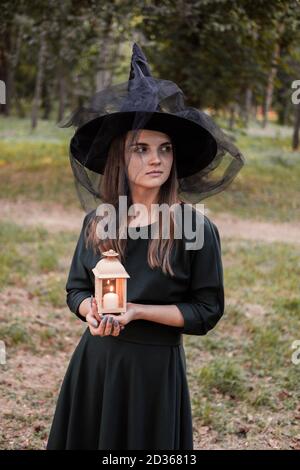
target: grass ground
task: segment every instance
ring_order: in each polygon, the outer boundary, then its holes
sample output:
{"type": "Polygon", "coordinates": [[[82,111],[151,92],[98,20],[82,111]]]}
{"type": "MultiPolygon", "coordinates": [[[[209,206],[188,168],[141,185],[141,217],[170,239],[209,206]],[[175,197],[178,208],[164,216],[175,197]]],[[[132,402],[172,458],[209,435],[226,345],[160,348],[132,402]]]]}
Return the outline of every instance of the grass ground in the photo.
{"type": "MultiPolygon", "coordinates": [[[[203,201],[207,208],[219,213],[224,211],[229,212],[242,218],[249,218],[263,221],[292,222],[299,219],[300,202],[299,193],[300,169],[300,152],[294,152],[290,149],[291,137],[282,131],[283,137],[278,131],[265,135],[248,135],[245,131],[237,130],[234,136],[235,142],[245,156],[246,164],[232,184],[230,190],[203,201]]],[[[8,197],[15,201],[20,197],[25,197],[37,201],[59,202],[63,200],[68,207],[78,207],[78,203],[74,195],[74,187],[71,170],[68,161],[68,140],[73,131],[69,128],[55,128],[55,124],[41,121],[40,126],[35,134],[28,133],[28,123],[18,120],[11,122],[1,119],[0,145],[0,197],[8,197]]]]}
{"type": "MultiPolygon", "coordinates": [[[[300,244],[243,237],[227,237],[226,232],[222,239],[226,302],[224,317],[215,329],[203,337],[185,335],[184,339],[194,419],[195,447],[209,449],[251,448],[300,449],[299,421],[300,417],[299,394],[300,366],[292,363],[292,342],[299,339],[300,313],[299,280],[300,272],[300,244]]],[[[66,307],[64,287],[71,257],[78,235],[77,229],[46,228],[41,219],[34,223],[33,217],[26,226],[11,213],[2,215],[0,226],[0,339],[5,341],[7,357],[6,364],[0,365],[0,409],[1,416],[0,449],[42,449],[45,445],[60,385],[72,353],[85,327],[66,307]]],[[[243,220],[266,221],[270,224],[283,222],[292,224],[299,219],[299,183],[300,155],[288,150],[288,137],[247,135],[240,131],[236,134],[237,142],[248,158],[248,163],[229,192],[211,199],[208,205],[213,220],[223,213],[225,201],[227,213],[243,220]]],[[[67,145],[65,137],[57,137],[56,129],[43,122],[42,137],[28,136],[26,123],[4,121],[0,137],[0,198],[16,202],[21,198],[42,207],[45,202],[51,207],[62,201],[68,206],[71,217],[78,218],[78,205],[67,158],[67,145]]],[[[59,213],[48,215],[58,221],[59,213]]]]}

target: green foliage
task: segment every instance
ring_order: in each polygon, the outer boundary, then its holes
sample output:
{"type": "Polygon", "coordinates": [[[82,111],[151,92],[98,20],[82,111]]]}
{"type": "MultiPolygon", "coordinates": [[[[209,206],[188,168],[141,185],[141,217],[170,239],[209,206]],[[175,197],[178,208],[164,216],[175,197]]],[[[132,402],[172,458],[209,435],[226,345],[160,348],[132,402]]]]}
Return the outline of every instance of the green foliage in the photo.
{"type": "Polygon", "coordinates": [[[65,276],[52,272],[44,279],[42,279],[37,288],[32,289],[32,293],[39,298],[42,304],[50,304],[54,307],[59,308],[66,306],[66,298],[65,285],[66,281],[65,276]]]}
{"type": "Polygon", "coordinates": [[[5,198],[17,199],[21,196],[25,198],[29,198],[36,201],[59,202],[63,201],[67,205],[78,207],[79,203],[76,199],[73,177],[70,167],[68,157],[68,152],[66,144],[27,141],[26,140],[18,142],[0,142],[0,164],[1,168],[0,179],[0,197],[5,198]]]}
{"type": "Polygon", "coordinates": [[[205,393],[209,395],[211,391],[215,390],[225,395],[228,395],[233,398],[243,398],[246,391],[246,379],[242,368],[232,360],[217,359],[212,361],[201,369],[198,376],[198,380],[205,393]]]}
{"type": "MultiPolygon", "coordinates": [[[[9,221],[4,221],[0,223],[0,260],[1,264],[0,277],[0,288],[10,285],[26,287],[28,279],[34,274],[41,275],[50,273],[61,270],[59,262],[61,258],[67,254],[70,256],[76,237],[71,233],[67,233],[49,234],[45,229],[38,227],[34,228],[21,226],[9,221]]],[[[55,294],[53,292],[53,303],[58,302],[55,298],[55,294]]]]}
{"type": "Polygon", "coordinates": [[[300,152],[293,152],[291,148],[290,137],[269,137],[257,135],[238,135],[237,145],[246,157],[246,164],[228,190],[214,196],[203,201],[206,207],[212,211],[223,212],[226,208],[226,212],[230,212],[240,217],[247,219],[282,221],[292,222],[298,219],[298,215],[300,211],[299,185],[300,177],[300,152]]]}
{"type": "Polygon", "coordinates": [[[19,345],[33,347],[33,341],[31,336],[25,324],[19,320],[8,324],[2,324],[0,328],[0,338],[4,341],[7,346],[21,346],[19,345]]]}

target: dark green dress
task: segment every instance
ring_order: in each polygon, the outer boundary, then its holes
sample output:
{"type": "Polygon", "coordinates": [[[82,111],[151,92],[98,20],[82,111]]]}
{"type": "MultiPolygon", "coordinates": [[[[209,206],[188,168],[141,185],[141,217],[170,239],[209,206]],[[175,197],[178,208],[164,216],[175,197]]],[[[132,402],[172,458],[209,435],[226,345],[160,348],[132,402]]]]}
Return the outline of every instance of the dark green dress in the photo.
{"type": "MultiPolygon", "coordinates": [[[[154,450],[193,450],[193,435],[191,405],[186,373],[186,362],[182,334],[203,335],[213,328],[224,312],[223,275],[219,234],[216,226],[205,215],[204,220],[204,243],[201,249],[189,250],[185,248],[185,240],[177,240],[172,253],[172,266],[175,273],[174,279],[164,274],[160,268],[151,269],[147,263],[147,249],[149,240],[141,238],[135,240],[128,238],[126,260],[123,264],[130,277],[127,281],[127,301],[144,304],[176,304],[184,317],[184,327],[174,327],[144,320],[135,320],[127,324],[119,336],[92,336],[87,326],[72,356],[62,383],[47,444],[47,449],[154,450]]],[[[95,210],[86,215],[72,261],[66,286],[68,307],[82,320],[86,320],[78,312],[80,302],[95,293],[92,269],[100,259],[91,248],[86,248],[84,242],[84,229],[90,217],[95,214],[95,210]]],[[[197,216],[195,209],[190,206],[194,225],[197,216]]],[[[151,230],[149,225],[139,230],[151,230]]]]}

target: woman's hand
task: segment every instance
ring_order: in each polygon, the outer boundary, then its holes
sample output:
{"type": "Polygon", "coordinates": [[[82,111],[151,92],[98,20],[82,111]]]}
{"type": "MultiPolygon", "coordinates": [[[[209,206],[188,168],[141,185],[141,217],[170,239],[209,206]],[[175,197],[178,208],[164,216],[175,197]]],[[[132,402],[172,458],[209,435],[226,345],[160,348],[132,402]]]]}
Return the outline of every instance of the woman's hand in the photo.
{"type": "Polygon", "coordinates": [[[133,320],[137,319],[140,305],[135,303],[127,302],[126,305],[126,312],[121,314],[117,315],[110,314],[110,316],[114,317],[114,319],[117,319],[120,324],[124,326],[133,320]]]}
{"type": "Polygon", "coordinates": [[[118,317],[115,315],[107,314],[103,315],[99,315],[97,309],[97,305],[96,300],[94,297],[92,300],[92,304],[86,318],[90,331],[93,336],[108,336],[106,335],[118,336],[120,332],[125,326],[121,325],[117,319],[118,317]]]}

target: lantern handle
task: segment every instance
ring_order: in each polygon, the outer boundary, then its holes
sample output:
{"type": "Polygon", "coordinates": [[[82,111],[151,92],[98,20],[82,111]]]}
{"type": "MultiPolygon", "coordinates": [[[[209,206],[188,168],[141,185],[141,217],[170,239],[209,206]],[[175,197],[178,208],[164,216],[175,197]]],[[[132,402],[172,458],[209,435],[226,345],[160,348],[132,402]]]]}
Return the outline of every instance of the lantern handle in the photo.
{"type": "Polygon", "coordinates": [[[120,256],[119,255],[119,253],[118,253],[112,249],[109,250],[105,252],[103,252],[103,255],[110,257],[120,256]]]}

